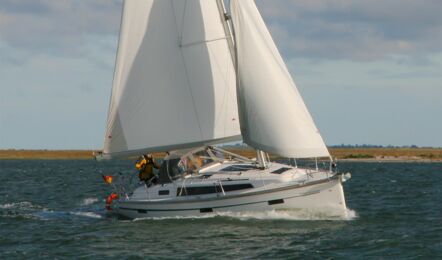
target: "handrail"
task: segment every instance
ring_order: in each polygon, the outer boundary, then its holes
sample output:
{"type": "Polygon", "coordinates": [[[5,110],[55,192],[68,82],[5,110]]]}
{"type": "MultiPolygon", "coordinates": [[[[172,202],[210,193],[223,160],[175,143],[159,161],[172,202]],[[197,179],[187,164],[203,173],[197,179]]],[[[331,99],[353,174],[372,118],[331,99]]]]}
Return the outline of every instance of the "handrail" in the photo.
{"type": "Polygon", "coordinates": [[[218,178],[218,181],[221,188],[222,192],[224,196],[226,195],[223,187],[222,184],[221,180],[218,178]]]}
{"type": "Polygon", "coordinates": [[[254,163],[256,162],[246,157],[230,152],[222,149],[218,147],[210,147],[211,149],[227,154],[232,156],[238,159],[243,162],[247,162],[254,163]]]}
{"type": "Polygon", "coordinates": [[[183,179],[182,185],[180,191],[179,195],[177,196],[181,196],[184,189],[185,191],[186,189],[186,193],[187,195],[187,191],[185,185],[187,179],[183,179]]]}

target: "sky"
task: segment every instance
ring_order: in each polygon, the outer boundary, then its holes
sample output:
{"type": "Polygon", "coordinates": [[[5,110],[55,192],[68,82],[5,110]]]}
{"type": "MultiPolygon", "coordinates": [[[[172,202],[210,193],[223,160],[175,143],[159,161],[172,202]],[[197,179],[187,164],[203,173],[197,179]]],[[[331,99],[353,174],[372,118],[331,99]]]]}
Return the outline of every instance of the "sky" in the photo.
{"type": "MultiPolygon", "coordinates": [[[[442,15],[442,1],[438,0],[314,0],[256,0],[257,4],[327,145],[351,144],[410,145],[442,147],[442,15]]],[[[122,0],[1,0],[0,5],[0,149],[102,149],[117,46],[122,0]]]]}

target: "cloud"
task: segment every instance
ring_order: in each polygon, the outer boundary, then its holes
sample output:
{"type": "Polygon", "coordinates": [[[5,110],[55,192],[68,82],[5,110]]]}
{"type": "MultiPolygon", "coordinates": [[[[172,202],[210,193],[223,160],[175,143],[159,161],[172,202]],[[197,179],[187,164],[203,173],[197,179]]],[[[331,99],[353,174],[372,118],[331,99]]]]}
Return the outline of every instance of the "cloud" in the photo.
{"type": "Polygon", "coordinates": [[[2,0],[0,4],[0,39],[6,44],[14,48],[28,50],[34,53],[42,52],[57,55],[77,55],[81,52],[83,45],[91,35],[100,35],[102,36],[118,34],[121,12],[122,0],[84,0],[80,1],[64,0],[59,0],[55,1],[49,0],[2,0]]]}
{"type": "Polygon", "coordinates": [[[440,15],[442,8],[442,2],[437,0],[425,0],[421,1],[407,0],[391,0],[387,1],[375,0],[370,1],[328,0],[296,0],[291,1],[283,0],[266,1],[258,0],[258,4],[262,13],[269,24],[272,32],[285,54],[320,59],[380,60],[394,55],[423,56],[442,51],[442,19],[440,15]]]}
{"type": "MultiPolygon", "coordinates": [[[[379,60],[395,55],[415,56],[417,60],[427,55],[442,51],[442,19],[440,15],[442,8],[442,0],[391,0],[387,1],[375,0],[370,1],[358,0],[354,1],[346,0],[257,0],[258,5],[266,20],[278,44],[286,56],[292,56],[317,59],[379,60]]],[[[117,38],[119,28],[122,0],[84,0],[80,1],[68,0],[2,0],[0,4],[0,40],[13,47],[59,55],[77,56],[82,54],[83,43],[94,36],[112,35],[117,38]]]]}

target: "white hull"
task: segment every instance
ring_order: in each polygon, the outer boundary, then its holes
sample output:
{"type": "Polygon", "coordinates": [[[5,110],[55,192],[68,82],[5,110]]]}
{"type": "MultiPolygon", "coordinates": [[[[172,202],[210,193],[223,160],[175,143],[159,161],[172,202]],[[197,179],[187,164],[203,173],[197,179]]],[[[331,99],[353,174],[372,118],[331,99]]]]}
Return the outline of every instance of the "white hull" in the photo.
{"type": "Polygon", "coordinates": [[[275,210],[288,209],[311,210],[344,217],[346,213],[346,206],[341,178],[339,175],[332,178],[302,184],[290,185],[285,184],[278,187],[272,187],[259,191],[253,191],[247,194],[231,195],[221,195],[214,198],[206,199],[202,199],[196,198],[191,200],[175,201],[143,201],[121,200],[116,211],[120,216],[131,219],[140,218],[171,217],[177,217],[200,216],[207,214],[230,212],[257,212],[275,210]]]}

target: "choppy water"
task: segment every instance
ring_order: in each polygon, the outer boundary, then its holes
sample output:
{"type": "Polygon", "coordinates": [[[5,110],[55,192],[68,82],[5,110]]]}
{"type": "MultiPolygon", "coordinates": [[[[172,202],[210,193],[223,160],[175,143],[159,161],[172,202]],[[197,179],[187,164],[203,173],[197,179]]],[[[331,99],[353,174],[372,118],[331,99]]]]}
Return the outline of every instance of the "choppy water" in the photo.
{"type": "Polygon", "coordinates": [[[103,164],[91,161],[0,161],[0,259],[49,258],[184,258],[206,259],[231,258],[268,259],[307,258],[379,258],[404,259],[442,257],[442,163],[340,163],[340,170],[352,172],[353,178],[344,184],[350,216],[346,219],[330,219],[326,216],[312,214],[308,212],[281,212],[233,214],[203,218],[165,219],[129,221],[120,220],[104,211],[104,199],[110,192],[109,187],[103,184],[99,172],[116,172],[126,168],[131,170],[133,166],[129,160],[103,164]]]}

